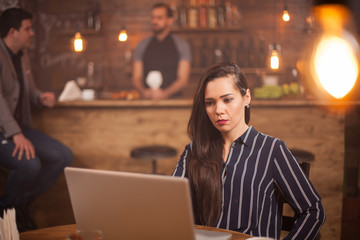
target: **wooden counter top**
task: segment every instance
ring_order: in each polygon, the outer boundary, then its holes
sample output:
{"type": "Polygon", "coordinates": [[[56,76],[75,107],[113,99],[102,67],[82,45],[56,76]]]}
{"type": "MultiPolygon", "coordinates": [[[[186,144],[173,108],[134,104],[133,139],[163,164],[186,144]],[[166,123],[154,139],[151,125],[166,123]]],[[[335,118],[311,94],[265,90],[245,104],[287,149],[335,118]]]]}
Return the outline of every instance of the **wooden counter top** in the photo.
{"type": "MultiPolygon", "coordinates": [[[[157,173],[167,175],[171,175],[184,148],[190,141],[187,132],[187,125],[191,114],[192,100],[188,99],[177,99],[157,101],[145,100],[99,100],[90,101],[61,102],[54,109],[41,111],[34,115],[34,127],[57,139],[70,147],[74,155],[73,167],[78,167],[118,171],[148,173],[152,172],[152,162],[135,159],[131,157],[131,151],[135,148],[148,145],[166,145],[174,148],[179,152],[177,156],[157,161],[157,173]]],[[[345,107],[350,105],[338,104],[338,108],[328,103],[297,99],[290,100],[260,100],[254,99],[251,104],[251,117],[250,124],[263,133],[284,140],[288,148],[309,151],[315,155],[315,160],[311,163],[310,178],[320,195],[327,215],[327,219],[322,229],[321,234],[323,239],[340,239],[341,227],[342,200],[344,157],[344,137],[345,107]]],[[[32,209],[36,214],[34,218],[41,227],[60,225],[74,222],[70,200],[67,194],[66,179],[62,178],[32,205],[32,209]],[[46,220],[43,216],[49,216],[46,220]]]]}
{"type": "MultiPolygon", "coordinates": [[[[58,102],[55,107],[99,107],[132,108],[164,108],[168,107],[175,108],[188,108],[192,106],[193,100],[191,99],[178,99],[156,100],[122,100],[100,99],[89,101],[76,101],[58,102]]],[[[307,106],[340,107],[346,107],[354,105],[360,105],[360,101],[343,101],[335,102],[319,101],[300,99],[273,100],[258,100],[254,99],[250,102],[252,107],[303,107],[307,106]]]]}

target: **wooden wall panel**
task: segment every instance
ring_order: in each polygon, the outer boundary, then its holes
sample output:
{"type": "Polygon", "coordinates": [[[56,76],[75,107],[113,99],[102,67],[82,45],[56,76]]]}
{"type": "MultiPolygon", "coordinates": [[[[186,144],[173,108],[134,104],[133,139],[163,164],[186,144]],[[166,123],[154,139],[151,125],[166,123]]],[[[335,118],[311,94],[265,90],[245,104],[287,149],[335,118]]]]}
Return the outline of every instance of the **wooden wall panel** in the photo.
{"type": "MultiPolygon", "coordinates": [[[[35,117],[35,126],[71,147],[75,157],[72,166],[122,171],[151,173],[151,162],[135,160],[130,157],[131,148],[151,144],[164,144],[169,145],[177,149],[178,153],[176,157],[158,161],[158,173],[170,175],[176,166],[177,161],[185,146],[189,141],[186,131],[186,128],[190,114],[190,107],[128,107],[63,107],[43,112],[35,117]]],[[[262,107],[255,104],[252,109],[251,123],[258,131],[283,139],[289,148],[298,148],[312,152],[315,156],[315,161],[311,163],[310,178],[322,198],[327,217],[326,221],[321,231],[322,238],[329,240],[335,240],[340,238],[344,155],[344,110],[329,110],[325,108],[308,106],[275,106],[262,107]]],[[[53,187],[36,201],[32,209],[37,221],[40,226],[48,226],[73,223],[73,218],[64,180],[62,177],[53,187]]]]}

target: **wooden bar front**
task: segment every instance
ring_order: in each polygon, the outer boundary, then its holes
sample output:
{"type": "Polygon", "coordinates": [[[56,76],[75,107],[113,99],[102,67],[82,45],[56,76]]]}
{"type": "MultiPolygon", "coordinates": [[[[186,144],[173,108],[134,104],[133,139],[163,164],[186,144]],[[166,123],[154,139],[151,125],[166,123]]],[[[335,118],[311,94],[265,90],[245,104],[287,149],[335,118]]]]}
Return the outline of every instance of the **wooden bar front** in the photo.
{"type": "MultiPolygon", "coordinates": [[[[71,166],[121,171],[151,173],[151,162],[133,159],[129,156],[131,149],[148,144],[164,144],[174,147],[178,152],[178,156],[158,161],[158,173],[170,175],[174,169],[178,159],[189,139],[186,130],[188,121],[191,111],[192,100],[168,100],[158,101],[144,100],[130,101],[97,100],[87,102],[83,101],[63,103],[58,104],[55,109],[40,112],[34,115],[34,126],[61,141],[70,147],[74,154],[74,160],[71,166]]],[[[321,231],[322,239],[340,239],[341,226],[343,173],[344,157],[344,106],[331,106],[317,102],[312,102],[300,100],[286,101],[253,101],[251,107],[251,118],[250,123],[259,131],[281,139],[286,142],[289,148],[297,148],[309,151],[315,154],[315,161],[311,163],[310,178],[321,196],[325,208],[327,219],[321,231]]],[[[60,177],[57,183],[35,201],[31,210],[39,226],[44,227],[75,223],[64,177],[60,177]]]]}

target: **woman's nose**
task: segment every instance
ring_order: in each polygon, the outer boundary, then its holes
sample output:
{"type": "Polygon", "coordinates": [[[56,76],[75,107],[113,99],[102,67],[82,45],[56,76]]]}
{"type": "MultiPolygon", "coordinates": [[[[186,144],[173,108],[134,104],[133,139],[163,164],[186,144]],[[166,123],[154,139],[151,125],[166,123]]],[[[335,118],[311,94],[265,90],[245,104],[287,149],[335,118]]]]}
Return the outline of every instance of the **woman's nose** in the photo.
{"type": "Polygon", "coordinates": [[[221,102],[217,103],[216,106],[215,113],[218,115],[220,115],[224,113],[224,104],[221,102]]]}

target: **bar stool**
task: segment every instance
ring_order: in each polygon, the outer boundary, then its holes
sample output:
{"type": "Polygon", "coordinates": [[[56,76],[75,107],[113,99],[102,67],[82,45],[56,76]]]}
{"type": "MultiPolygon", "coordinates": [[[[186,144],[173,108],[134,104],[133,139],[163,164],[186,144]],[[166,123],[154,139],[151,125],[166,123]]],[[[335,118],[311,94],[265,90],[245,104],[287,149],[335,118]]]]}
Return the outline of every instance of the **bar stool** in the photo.
{"type": "Polygon", "coordinates": [[[150,160],[152,163],[152,173],[155,174],[157,173],[157,160],[172,157],[177,155],[177,151],[173,148],[168,146],[160,145],[148,145],[150,146],[145,146],[132,149],[131,152],[131,157],[138,159],[146,160],[150,160]]]}

